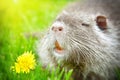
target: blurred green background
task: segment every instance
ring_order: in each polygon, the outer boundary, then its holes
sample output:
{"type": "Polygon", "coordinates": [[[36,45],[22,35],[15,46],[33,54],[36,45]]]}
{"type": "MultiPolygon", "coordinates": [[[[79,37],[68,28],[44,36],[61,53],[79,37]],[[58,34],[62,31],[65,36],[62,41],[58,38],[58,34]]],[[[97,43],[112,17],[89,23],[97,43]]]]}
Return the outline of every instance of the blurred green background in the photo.
{"type": "MultiPolygon", "coordinates": [[[[35,49],[36,47],[35,42],[36,44],[37,39],[32,37],[26,38],[25,33],[29,34],[31,33],[38,32],[42,32],[48,28],[48,27],[52,22],[55,18],[58,13],[64,8],[64,6],[70,2],[72,1],[70,0],[0,0],[0,80],[49,80],[61,80],[61,76],[63,73],[58,74],[59,70],[58,68],[58,71],[54,71],[50,74],[48,70],[43,70],[37,61],[37,65],[35,69],[28,74],[21,73],[19,74],[16,73],[11,70],[10,69],[10,68],[14,63],[16,60],[16,58],[24,52],[27,51],[31,51],[34,53],[36,53],[35,49]]],[[[63,79],[69,80],[69,77],[71,73],[66,73],[66,77],[63,79]]],[[[36,54],[36,59],[38,59],[38,57],[36,54]]]]}

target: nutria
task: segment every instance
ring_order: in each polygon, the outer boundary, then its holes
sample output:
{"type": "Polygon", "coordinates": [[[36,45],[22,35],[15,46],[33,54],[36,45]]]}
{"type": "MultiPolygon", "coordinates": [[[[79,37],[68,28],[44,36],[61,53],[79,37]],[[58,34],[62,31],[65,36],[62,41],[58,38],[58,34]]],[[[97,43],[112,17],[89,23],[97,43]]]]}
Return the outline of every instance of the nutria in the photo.
{"type": "Polygon", "coordinates": [[[73,73],[72,76],[74,80],[116,80],[116,70],[120,65],[120,35],[119,37],[120,31],[120,4],[120,0],[86,0],[75,3],[71,4],[60,13],[57,17],[44,37],[40,42],[38,45],[38,52],[40,59],[40,61],[44,67],[48,66],[48,65],[52,68],[56,67],[59,64],[67,70],[73,69],[73,73]]]}

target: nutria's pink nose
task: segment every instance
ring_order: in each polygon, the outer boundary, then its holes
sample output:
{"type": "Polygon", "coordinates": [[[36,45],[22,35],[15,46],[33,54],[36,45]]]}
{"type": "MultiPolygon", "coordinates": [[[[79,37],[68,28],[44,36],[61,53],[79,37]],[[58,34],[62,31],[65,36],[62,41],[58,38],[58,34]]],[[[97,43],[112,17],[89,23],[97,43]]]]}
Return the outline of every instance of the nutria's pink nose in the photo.
{"type": "Polygon", "coordinates": [[[52,30],[52,31],[56,32],[60,32],[63,31],[63,27],[54,27],[53,25],[52,30]]]}

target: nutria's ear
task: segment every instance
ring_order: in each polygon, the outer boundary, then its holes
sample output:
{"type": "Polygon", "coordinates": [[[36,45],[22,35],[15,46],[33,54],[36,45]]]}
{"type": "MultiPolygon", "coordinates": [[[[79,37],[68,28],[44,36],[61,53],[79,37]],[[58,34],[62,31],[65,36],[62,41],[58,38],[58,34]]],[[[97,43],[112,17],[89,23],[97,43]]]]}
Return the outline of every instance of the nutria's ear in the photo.
{"type": "Polygon", "coordinates": [[[107,24],[106,17],[104,16],[97,16],[96,19],[96,23],[98,27],[102,30],[106,30],[107,28],[107,24]]]}

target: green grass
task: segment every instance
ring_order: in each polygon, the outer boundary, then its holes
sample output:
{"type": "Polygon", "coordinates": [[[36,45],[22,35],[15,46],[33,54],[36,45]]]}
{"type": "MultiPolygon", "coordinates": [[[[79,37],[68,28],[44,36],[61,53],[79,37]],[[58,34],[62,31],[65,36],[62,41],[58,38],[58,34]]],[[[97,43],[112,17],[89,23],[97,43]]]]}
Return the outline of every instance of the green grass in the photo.
{"type": "Polygon", "coordinates": [[[24,33],[39,32],[37,31],[41,32],[48,28],[48,27],[52,22],[55,18],[56,16],[69,1],[70,3],[70,0],[6,0],[0,0],[0,80],[49,80],[61,80],[61,78],[63,78],[65,80],[69,80],[70,74],[71,76],[71,71],[69,72],[65,72],[63,68],[62,72],[60,69],[57,69],[57,71],[54,71],[54,70],[50,73],[48,69],[42,69],[42,68],[38,61],[37,62],[37,64],[34,70],[30,71],[31,72],[27,74],[25,73],[16,74],[18,73],[12,71],[10,68],[13,65],[17,58],[19,56],[26,51],[32,51],[36,56],[35,55],[37,61],[38,58],[38,57],[36,53],[36,47],[35,42],[36,44],[37,39],[32,37],[28,38],[26,38],[24,33]],[[62,76],[64,74],[66,76],[62,77],[62,76]]]}

